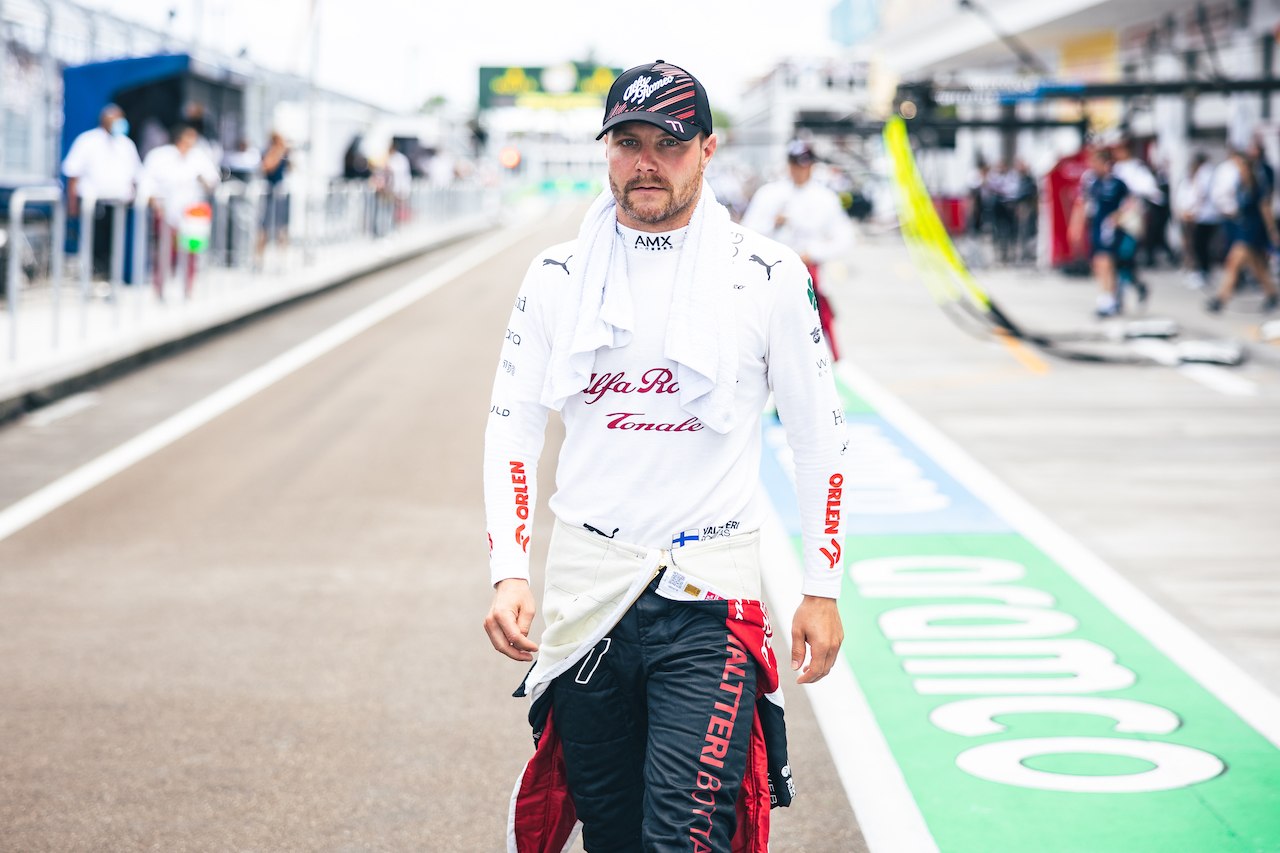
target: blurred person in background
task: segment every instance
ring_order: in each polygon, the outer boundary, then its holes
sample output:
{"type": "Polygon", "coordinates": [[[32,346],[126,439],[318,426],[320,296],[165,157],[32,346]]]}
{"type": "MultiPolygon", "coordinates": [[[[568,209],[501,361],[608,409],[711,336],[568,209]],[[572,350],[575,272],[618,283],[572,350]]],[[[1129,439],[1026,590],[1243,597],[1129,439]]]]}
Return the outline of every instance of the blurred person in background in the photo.
{"type": "Polygon", "coordinates": [[[988,173],[987,182],[994,244],[997,256],[1002,264],[1010,261],[1016,234],[1016,205],[1018,189],[1018,177],[1016,171],[1009,168],[1006,162],[1002,160],[988,173]]]}
{"type": "Polygon", "coordinates": [[[1215,244],[1222,224],[1222,219],[1212,199],[1212,188],[1216,167],[1204,152],[1198,152],[1193,158],[1179,195],[1184,225],[1184,234],[1190,232],[1183,251],[1190,259],[1191,275],[1187,284],[1194,289],[1203,289],[1209,286],[1209,276],[1214,259],[1215,244]]]}
{"type": "Polygon", "coordinates": [[[1228,252],[1224,263],[1223,276],[1216,293],[1207,300],[1205,308],[1212,313],[1219,312],[1234,294],[1242,266],[1247,266],[1258,281],[1265,295],[1262,307],[1263,312],[1274,310],[1280,302],[1280,295],[1269,270],[1268,253],[1270,246],[1279,244],[1276,224],[1270,213],[1275,180],[1274,171],[1265,160],[1260,143],[1255,139],[1247,153],[1232,149],[1227,160],[1218,168],[1213,185],[1214,200],[1219,212],[1227,216],[1228,252]]]}
{"type": "Polygon", "coordinates": [[[256,252],[260,264],[267,242],[278,242],[288,245],[289,206],[290,200],[283,183],[290,165],[289,160],[290,149],[282,136],[277,132],[273,131],[267,148],[262,157],[261,168],[262,176],[267,184],[267,191],[264,197],[264,207],[256,252]]]}
{"type": "Polygon", "coordinates": [[[820,286],[819,265],[844,255],[852,246],[851,227],[839,198],[835,192],[811,179],[816,158],[807,142],[795,139],[788,147],[788,177],[759,187],[742,218],[743,226],[783,244],[797,253],[808,270],[817,300],[822,331],[825,335],[834,360],[838,360],[839,354],[833,328],[834,312],[820,286]]]}
{"type": "Polygon", "coordinates": [[[369,165],[369,161],[362,152],[361,147],[364,139],[360,136],[354,136],[344,155],[344,168],[343,175],[346,180],[361,180],[370,178],[372,174],[369,165]]]}
{"type": "Polygon", "coordinates": [[[1168,228],[1172,218],[1172,197],[1167,165],[1167,161],[1163,161],[1153,172],[1160,200],[1148,202],[1146,234],[1142,244],[1145,254],[1145,264],[1149,269],[1155,266],[1157,252],[1163,251],[1171,266],[1178,264],[1180,259],[1168,241],[1168,228]]]}
{"type": "MultiPolygon", "coordinates": [[[[172,135],[174,142],[154,148],[144,159],[140,189],[151,202],[156,230],[155,283],[158,296],[163,300],[164,269],[166,265],[171,268],[177,257],[178,234],[188,210],[204,201],[220,182],[218,169],[199,142],[199,134],[193,126],[182,124],[175,128],[172,135]],[[169,246],[160,246],[161,221],[170,228],[169,246]]],[[[185,292],[190,297],[195,277],[196,255],[188,253],[185,292]]]]}
{"type": "Polygon", "coordinates": [[[1126,236],[1117,224],[1117,215],[1122,203],[1129,194],[1127,185],[1113,174],[1114,157],[1109,149],[1100,146],[1090,153],[1090,168],[1081,176],[1081,190],[1074,206],[1068,230],[1069,239],[1076,245],[1083,243],[1086,226],[1089,230],[1092,270],[1099,287],[1095,310],[1096,315],[1101,318],[1114,316],[1120,312],[1117,283],[1117,257],[1126,236]]]}
{"type": "Polygon", "coordinates": [[[1018,250],[1015,261],[1035,261],[1035,240],[1038,228],[1038,213],[1039,195],[1037,182],[1026,163],[1020,160],[1015,165],[1016,182],[1013,200],[1018,250]]]}
{"type": "Polygon", "coordinates": [[[979,158],[969,179],[970,209],[970,233],[976,236],[981,235],[984,225],[984,191],[987,179],[988,168],[984,162],[979,158]]]}
{"type": "MultiPolygon", "coordinates": [[[[399,150],[394,141],[391,142],[384,166],[384,187],[394,201],[396,214],[395,218],[398,223],[407,219],[409,198],[412,185],[411,165],[407,156],[399,150]]],[[[450,180],[452,177],[452,169],[450,164],[450,180]]]]}
{"type": "MultiPolygon", "coordinates": [[[[110,103],[100,111],[98,126],[79,135],[74,140],[62,165],[62,173],[68,178],[67,188],[69,227],[78,231],[81,198],[132,202],[141,166],[136,146],[128,136],[129,124],[120,107],[110,103]]],[[[96,206],[94,213],[93,264],[96,273],[109,274],[110,260],[114,223],[105,206],[96,206]]]]}
{"type": "Polygon", "coordinates": [[[216,164],[220,164],[223,157],[223,148],[216,136],[216,129],[206,114],[206,108],[202,103],[193,100],[188,102],[184,105],[182,123],[194,128],[197,133],[196,146],[202,150],[206,158],[216,164]]]}
{"type": "Polygon", "coordinates": [[[1132,142],[1123,138],[1114,148],[1113,174],[1126,185],[1128,194],[1116,216],[1117,225],[1123,233],[1117,251],[1117,300],[1123,302],[1123,289],[1128,283],[1135,287],[1140,301],[1145,302],[1148,296],[1148,289],[1138,276],[1137,269],[1138,248],[1149,236],[1151,205],[1165,204],[1165,199],[1151,170],[1145,161],[1134,156],[1132,142]]]}

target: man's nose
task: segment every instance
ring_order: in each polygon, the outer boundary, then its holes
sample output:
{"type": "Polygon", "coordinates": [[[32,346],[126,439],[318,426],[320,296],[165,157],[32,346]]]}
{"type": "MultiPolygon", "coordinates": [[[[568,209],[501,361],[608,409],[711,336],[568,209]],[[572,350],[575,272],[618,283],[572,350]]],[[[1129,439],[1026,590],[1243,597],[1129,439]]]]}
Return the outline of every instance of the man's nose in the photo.
{"type": "Polygon", "coordinates": [[[636,168],[641,171],[656,171],[658,167],[658,163],[655,149],[648,146],[642,146],[640,156],[637,162],[636,168]]]}

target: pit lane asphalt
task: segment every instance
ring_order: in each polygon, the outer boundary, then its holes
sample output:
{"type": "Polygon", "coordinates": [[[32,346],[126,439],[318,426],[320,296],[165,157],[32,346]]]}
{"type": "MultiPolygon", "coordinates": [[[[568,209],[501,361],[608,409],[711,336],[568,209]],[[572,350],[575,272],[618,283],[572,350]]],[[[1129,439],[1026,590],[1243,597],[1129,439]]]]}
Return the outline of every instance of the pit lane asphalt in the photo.
{"type": "MultiPolygon", "coordinates": [[[[0,543],[0,848],[8,850],[494,851],[503,849],[509,788],[532,749],[523,701],[509,698],[525,668],[493,653],[479,625],[489,600],[480,471],[485,415],[503,328],[525,267],[537,250],[574,236],[579,214],[556,218],[516,245],[181,439],[0,543]]],[[[368,277],[105,385],[97,405],[44,428],[21,422],[0,429],[0,505],[8,505],[464,250],[464,243],[368,277]]],[[[801,795],[792,809],[774,811],[773,851],[860,851],[866,849],[803,691],[787,688],[792,761],[801,795]]],[[[540,588],[550,519],[543,487],[534,540],[535,588],[540,588]]],[[[550,485],[562,431],[554,418],[539,473],[550,485]]]]}

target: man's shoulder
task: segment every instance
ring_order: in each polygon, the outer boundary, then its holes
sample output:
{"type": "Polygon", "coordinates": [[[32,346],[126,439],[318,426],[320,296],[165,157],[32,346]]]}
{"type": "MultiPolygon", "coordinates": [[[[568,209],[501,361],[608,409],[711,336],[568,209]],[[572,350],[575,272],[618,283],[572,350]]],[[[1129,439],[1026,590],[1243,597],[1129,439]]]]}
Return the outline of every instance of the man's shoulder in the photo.
{"type": "Polygon", "coordinates": [[[109,133],[100,127],[94,127],[77,135],[72,144],[90,144],[99,143],[112,137],[109,133]]]}
{"type": "Polygon", "coordinates": [[[737,251],[733,252],[732,263],[757,263],[751,260],[753,255],[766,256],[771,259],[784,259],[795,263],[804,268],[797,254],[790,248],[749,228],[736,223],[729,226],[730,241],[737,251]]]}
{"type": "Polygon", "coordinates": [[[150,165],[167,163],[173,159],[178,153],[176,147],[171,142],[154,148],[149,151],[144,159],[144,164],[150,165]]]}
{"type": "Polygon", "coordinates": [[[786,246],[740,225],[732,224],[730,228],[730,241],[733,250],[731,260],[735,290],[751,290],[772,300],[782,290],[804,285],[808,278],[807,269],[797,254],[786,246]]]}

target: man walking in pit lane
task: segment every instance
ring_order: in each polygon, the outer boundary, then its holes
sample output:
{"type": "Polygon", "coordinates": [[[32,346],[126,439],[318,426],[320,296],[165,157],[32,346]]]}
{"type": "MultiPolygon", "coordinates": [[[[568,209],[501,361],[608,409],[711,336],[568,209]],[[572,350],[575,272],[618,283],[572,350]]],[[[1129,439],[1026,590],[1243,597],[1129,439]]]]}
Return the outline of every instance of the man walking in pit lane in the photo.
{"type": "Polygon", "coordinates": [[[793,140],[788,147],[788,177],[764,185],[755,193],[742,219],[743,226],[782,243],[797,253],[807,269],[818,304],[822,332],[826,337],[834,360],[840,358],[833,328],[834,312],[820,285],[819,265],[847,253],[851,245],[850,225],[840,200],[834,191],[812,179],[816,158],[810,146],[802,140],[793,140]]]}
{"type": "Polygon", "coordinates": [[[590,206],[576,240],[552,247],[533,260],[520,289],[500,356],[486,435],[484,478],[494,600],[484,626],[495,648],[512,659],[536,662],[516,695],[528,695],[536,749],[512,793],[508,850],[517,853],[563,850],[580,824],[588,853],[623,851],[767,851],[770,805],[788,805],[793,794],[771,634],[760,591],[759,529],[768,511],[757,485],[762,410],[772,390],[792,448],[804,539],[804,598],[793,617],[791,664],[801,682],[814,682],[829,672],[844,637],[836,604],[841,578],[844,419],[826,351],[811,334],[819,319],[804,263],[791,250],[733,224],[702,176],[717,147],[706,91],[687,71],[661,60],[625,71],[608,92],[603,129],[610,187],[590,206]],[[547,564],[541,647],[528,639],[535,606],[528,582],[528,556],[545,424],[551,408],[559,411],[567,429],[550,506],[556,517],[547,564]]]}

